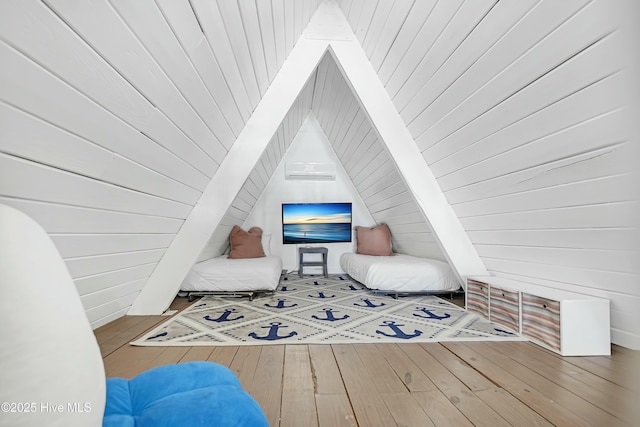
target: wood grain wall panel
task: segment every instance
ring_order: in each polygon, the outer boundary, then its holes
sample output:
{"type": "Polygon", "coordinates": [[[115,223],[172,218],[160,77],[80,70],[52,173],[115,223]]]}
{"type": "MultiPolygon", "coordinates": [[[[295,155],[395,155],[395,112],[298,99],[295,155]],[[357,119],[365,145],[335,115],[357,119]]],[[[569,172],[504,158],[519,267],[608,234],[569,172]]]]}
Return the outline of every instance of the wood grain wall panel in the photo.
{"type": "MultiPolygon", "coordinates": [[[[0,113],[3,122],[0,128],[0,202],[19,208],[41,223],[82,278],[76,280],[94,327],[124,314],[157,263],[140,254],[161,255],[193,207],[318,7],[319,0],[240,1],[104,0],[83,3],[54,0],[28,0],[0,5],[0,61],[0,113]],[[142,264],[125,266],[114,261],[130,255],[142,264]]],[[[631,272],[637,208],[629,189],[630,139],[626,107],[628,77],[625,69],[630,42],[623,30],[625,6],[603,0],[527,1],[339,0],[340,7],[442,189],[492,275],[611,298],[612,330],[629,335],[635,277],[631,272]]],[[[331,58],[326,57],[286,117],[205,248],[208,258],[224,252],[231,226],[243,223],[289,147],[306,115],[311,109],[376,222],[389,222],[397,251],[443,259],[436,239],[374,127],[331,58]]]]}
{"type": "MultiPolygon", "coordinates": [[[[116,0],[77,4],[56,0],[26,2],[2,5],[0,16],[0,57],[6,66],[1,70],[0,107],[4,123],[0,131],[0,201],[24,210],[44,226],[59,247],[83,295],[92,294],[84,303],[94,324],[122,315],[168,246],[227,153],[318,6],[317,0],[236,3],[224,2],[145,0],[133,3],[116,0]]],[[[312,87],[281,127],[222,222],[223,238],[207,247],[220,254],[232,224],[245,220],[307,113],[313,96],[312,87]]]]}
{"type": "MultiPolygon", "coordinates": [[[[207,90],[204,84],[159,8],[152,0],[129,2],[125,0],[110,0],[112,4],[122,18],[127,22],[128,26],[158,63],[213,135],[202,148],[218,165],[223,160],[229,148],[235,141],[235,137],[219,108],[207,90]]],[[[209,169],[208,173],[214,173],[215,169],[209,169]]]]}
{"type": "Polygon", "coordinates": [[[109,112],[63,82],[37,64],[4,43],[0,41],[0,55],[6,63],[11,63],[12,67],[1,67],[0,77],[5,84],[0,86],[0,97],[4,102],[55,125],[71,133],[124,156],[150,169],[179,181],[198,190],[202,190],[210,180],[207,176],[179,158],[109,112]],[[64,103],[57,102],[64,98],[64,103]]]}
{"type": "Polygon", "coordinates": [[[140,279],[146,280],[155,267],[157,263],[150,263],[137,266],[84,277],[75,280],[76,286],[80,295],[83,295],[95,292],[124,283],[140,279]]]}
{"type": "Polygon", "coordinates": [[[385,83],[385,87],[393,100],[398,93],[407,83],[425,55],[427,55],[442,33],[463,4],[463,0],[453,0],[455,1],[438,2],[421,27],[415,38],[411,43],[405,54],[397,65],[393,73],[385,83]]]}
{"type": "Polygon", "coordinates": [[[369,43],[369,46],[365,48],[368,56],[374,69],[378,70],[385,59],[390,49],[396,38],[396,36],[408,17],[408,15],[417,2],[416,0],[395,0],[391,6],[382,28],[377,30],[378,36],[375,42],[369,43]]]}
{"type": "Polygon", "coordinates": [[[430,16],[438,0],[421,0],[414,3],[406,19],[395,35],[392,34],[393,38],[390,48],[382,62],[377,69],[379,77],[382,83],[386,85],[398,66],[405,56],[414,42],[417,35],[427,23],[430,16]]]}
{"type": "Polygon", "coordinates": [[[406,123],[411,124],[416,117],[429,105],[433,102],[470,68],[496,43],[524,16],[541,0],[527,0],[515,2],[498,2],[486,17],[479,22],[464,41],[455,49],[447,60],[440,64],[434,73],[414,95],[416,102],[410,102],[402,109],[402,116],[406,123]],[[511,26],[503,24],[510,21],[511,26]]]}
{"type": "Polygon", "coordinates": [[[100,234],[115,233],[119,234],[140,233],[176,233],[184,221],[177,219],[126,213],[62,205],[4,197],[0,195],[0,203],[9,205],[24,212],[35,220],[49,233],[95,233],[100,234]]]}
{"type": "Polygon", "coordinates": [[[636,254],[630,251],[591,249],[580,248],[579,250],[566,248],[544,247],[534,247],[499,245],[483,245],[477,244],[478,252],[487,257],[508,260],[528,262],[549,265],[558,265],[566,267],[573,267],[611,272],[630,273],[634,272],[636,261],[636,254]]]}
{"type": "MultiPolygon", "coordinates": [[[[377,34],[376,45],[387,50],[381,62],[369,43],[357,30],[381,21],[365,2],[347,1],[339,3],[425,159],[489,271],[499,276],[611,299],[613,331],[623,336],[630,333],[629,309],[625,302],[633,296],[638,271],[631,260],[637,254],[636,205],[631,176],[630,131],[628,120],[629,47],[635,45],[622,29],[626,7],[612,8],[611,2],[579,0],[561,2],[532,0],[520,2],[416,2],[395,32],[377,34]]],[[[354,160],[366,156],[358,149],[348,168],[362,174],[366,167],[354,160]]],[[[379,183],[369,188],[366,198],[376,190],[388,194],[379,183]]],[[[371,155],[366,162],[377,161],[371,155]]]]}
{"type": "Polygon", "coordinates": [[[260,31],[260,23],[256,3],[249,1],[243,1],[238,3],[243,27],[246,34],[247,41],[247,45],[251,59],[260,93],[263,96],[271,81],[267,71],[267,64],[264,53],[263,44],[261,39],[262,35],[260,31]]]}
{"type": "Polygon", "coordinates": [[[241,131],[250,114],[246,107],[246,95],[235,99],[233,94],[214,55],[212,48],[203,34],[202,29],[189,2],[168,0],[157,0],[156,3],[162,11],[166,19],[209,92],[223,114],[234,135],[233,142],[241,131]]]}
{"type": "Polygon", "coordinates": [[[379,2],[377,1],[364,1],[361,6],[355,26],[353,26],[355,36],[357,37],[361,44],[363,44],[370,27],[377,7],[379,2]]]}
{"type": "Polygon", "coordinates": [[[186,218],[191,209],[190,205],[180,203],[144,194],[93,179],[87,178],[68,172],[11,156],[0,154],[0,192],[3,196],[27,199],[93,208],[182,219],[186,218]]]}
{"type": "Polygon", "coordinates": [[[406,189],[401,179],[400,179],[398,171],[392,171],[390,175],[387,179],[375,182],[360,193],[361,197],[369,199],[373,201],[377,198],[384,198],[390,195],[399,193],[406,189]]]}
{"type": "MultiPolygon", "coordinates": [[[[140,41],[130,30],[111,4],[105,0],[93,3],[74,4],[52,0],[46,3],[81,37],[95,49],[99,50],[103,57],[156,107],[179,127],[199,149],[208,155],[212,149],[210,143],[216,139],[211,132],[185,99],[172,81],[140,41]]],[[[188,144],[181,144],[178,149],[187,149],[188,144]]]]}
{"type": "Polygon", "coordinates": [[[286,43],[285,32],[286,32],[283,0],[276,0],[271,2],[272,12],[273,26],[275,45],[275,51],[278,65],[283,63],[286,57],[286,43]]]}
{"type": "Polygon", "coordinates": [[[280,64],[277,59],[273,16],[271,2],[256,2],[260,33],[269,80],[272,81],[279,69],[280,64]]]}
{"type": "Polygon", "coordinates": [[[349,169],[358,160],[357,156],[362,155],[362,149],[370,146],[373,140],[377,138],[376,132],[368,125],[368,120],[361,110],[357,114],[352,126],[345,135],[341,147],[345,147],[341,157],[345,167],[349,166],[349,169]]]}
{"type": "Polygon", "coordinates": [[[446,24],[433,42],[426,54],[418,57],[419,61],[411,75],[393,97],[393,101],[400,113],[410,100],[414,98],[419,90],[448,59],[458,48],[461,43],[468,38],[470,34],[496,3],[496,0],[484,0],[482,1],[467,1],[462,4],[449,19],[448,14],[443,20],[446,24]]]}
{"type": "Polygon", "coordinates": [[[82,303],[85,308],[90,310],[103,304],[103,301],[111,301],[126,297],[133,294],[137,295],[140,291],[146,282],[146,278],[122,283],[116,286],[108,288],[92,293],[86,294],[81,296],[82,303]]]}
{"type": "Polygon", "coordinates": [[[377,2],[371,21],[365,34],[360,38],[362,47],[369,58],[371,57],[383,30],[385,24],[389,16],[395,5],[395,1],[388,1],[386,2],[377,2]]]}
{"type": "MultiPolygon", "coordinates": [[[[604,104],[590,107],[600,113],[610,110],[606,98],[612,99],[603,91],[617,85],[618,80],[615,75],[606,77],[616,72],[611,67],[611,50],[615,52],[607,38],[582,52],[561,65],[548,74],[527,85],[499,105],[491,106],[489,112],[481,108],[483,114],[458,128],[445,130],[449,136],[422,153],[429,159],[434,168],[434,173],[441,174],[441,168],[436,168],[436,163],[444,157],[456,154],[467,146],[464,142],[470,139],[481,141],[495,135],[511,125],[527,118],[534,112],[538,112],[568,97],[576,96],[582,91],[593,92],[584,94],[581,98],[588,97],[598,99],[602,96],[604,104]],[[582,77],[578,79],[574,76],[579,72],[582,77]]],[[[587,118],[595,113],[586,113],[587,118]]],[[[469,111],[475,108],[469,105],[469,111]]]]}
{"type": "Polygon", "coordinates": [[[26,1],[23,6],[26,10],[17,15],[20,19],[16,19],[9,15],[4,15],[6,21],[0,27],[4,38],[11,40],[12,45],[32,58],[70,85],[88,96],[96,102],[169,150],[177,154],[210,177],[217,164],[210,158],[202,155],[202,150],[191,142],[167,117],[157,112],[152,104],[132,86],[81,39],[59,18],[41,2],[26,1]],[[32,25],[33,20],[38,20],[39,26],[32,25]]]}
{"type": "Polygon", "coordinates": [[[50,236],[63,258],[68,258],[97,255],[112,254],[128,251],[140,251],[154,249],[160,249],[168,247],[174,236],[171,234],[63,234],[51,234],[50,236]]]}
{"type": "Polygon", "coordinates": [[[620,152],[624,152],[624,131],[617,126],[621,111],[615,111],[557,131],[524,143],[496,156],[465,167],[439,179],[452,203],[475,198],[488,197],[527,188],[540,181],[547,182],[565,183],[573,180],[599,177],[620,170],[620,152]],[[571,177],[571,173],[579,173],[576,178],[571,177]],[[594,167],[582,168],[589,163],[594,167]]]}
{"type": "Polygon", "coordinates": [[[471,201],[455,205],[456,211],[460,217],[478,216],[514,212],[562,208],[568,206],[578,207],[590,205],[594,202],[594,194],[601,194],[596,202],[603,204],[634,200],[633,188],[627,185],[631,178],[628,174],[615,175],[547,187],[526,191],[521,191],[505,195],[471,201]]]}
{"type": "Polygon", "coordinates": [[[295,37],[296,3],[298,8],[300,9],[301,3],[294,0],[283,0],[284,10],[284,20],[285,24],[283,28],[285,36],[285,59],[293,47],[295,43],[297,38],[295,37]]]}
{"type": "Polygon", "coordinates": [[[587,268],[580,268],[573,266],[544,264],[525,261],[483,257],[488,268],[497,274],[510,273],[520,281],[531,282],[533,278],[555,284],[555,288],[566,290],[572,285],[579,284],[578,288],[572,290],[589,295],[598,295],[604,288],[611,297],[611,307],[615,309],[618,305],[617,300],[629,296],[636,295],[637,283],[637,274],[612,271],[605,271],[587,268]],[[602,287],[602,283],[608,283],[606,287],[602,287]]]}
{"type": "Polygon", "coordinates": [[[316,79],[313,75],[294,103],[283,121],[267,146],[237,195],[232,202],[220,223],[213,232],[206,246],[197,258],[197,262],[222,255],[229,247],[228,236],[233,226],[237,225],[245,227],[253,226],[255,224],[245,224],[245,221],[276,170],[311,108],[313,90],[316,79]]]}
{"type": "MultiPolygon", "coordinates": [[[[221,1],[217,3],[227,34],[226,38],[230,41],[231,47],[242,76],[245,87],[250,95],[250,97],[254,109],[264,92],[259,87],[256,65],[253,60],[249,47],[249,42],[247,38],[247,31],[241,15],[238,2],[229,2],[221,1]]],[[[263,82],[263,87],[267,83],[263,82]]]]}
{"type": "Polygon", "coordinates": [[[454,154],[434,165],[433,169],[441,178],[443,188],[451,189],[480,180],[498,175],[490,168],[495,165],[500,170],[517,170],[514,166],[508,167],[500,162],[512,160],[523,167],[536,166],[589,152],[613,151],[618,144],[624,140],[624,129],[616,129],[615,122],[619,120],[620,115],[615,112],[620,106],[611,101],[611,97],[603,94],[616,89],[615,78],[613,77],[593,85],[587,89],[564,100],[558,105],[542,111],[503,129],[487,138],[454,154]],[[596,103],[588,102],[590,95],[605,95],[596,103]],[[567,111],[565,120],[559,119],[558,112],[567,111]],[[461,162],[461,167],[451,170],[455,161],[461,162]],[[520,139],[514,140],[514,135],[520,135],[520,139]],[[615,125],[612,127],[603,127],[603,125],[615,125]],[[485,172],[478,172],[481,168],[485,172]]]}
{"type": "Polygon", "coordinates": [[[74,258],[69,258],[65,260],[68,268],[73,278],[77,278],[141,265],[158,262],[164,252],[164,249],[151,250],[131,252],[123,252],[115,254],[111,254],[74,258]]]}
{"type": "Polygon", "coordinates": [[[3,118],[3,123],[0,129],[0,152],[23,159],[101,181],[162,198],[192,205],[198,200],[201,192],[125,157],[64,130],[50,123],[0,101],[0,114],[3,118]],[[51,150],[52,147],[63,147],[58,150],[51,150]]]}
{"type": "MultiPolygon", "coordinates": [[[[456,120],[458,115],[452,113],[457,110],[465,114],[469,113],[462,109],[462,105],[473,101],[485,105],[487,109],[509,97],[535,80],[550,68],[559,64],[549,64],[544,56],[545,52],[537,48],[552,35],[557,34],[554,30],[562,27],[563,23],[570,22],[577,8],[584,5],[584,1],[558,3],[554,2],[542,2],[529,13],[497,43],[450,86],[445,93],[424,108],[420,116],[408,126],[420,149],[424,151],[439,141],[441,136],[447,134],[447,130],[437,128],[428,133],[426,131],[436,125],[441,119],[456,120]],[[532,64],[534,56],[530,52],[539,52],[541,57],[536,58],[542,63],[532,64]],[[489,91],[493,87],[503,87],[505,91],[489,91]],[[482,99],[481,94],[486,94],[487,99],[482,99]],[[526,64],[531,64],[531,69],[527,68],[526,64]],[[520,73],[514,73],[519,67],[520,73]]],[[[557,48],[548,46],[548,52],[556,52],[557,48]]],[[[582,45],[571,53],[576,53],[587,45],[582,45]]],[[[568,46],[559,40],[561,46],[568,46]]],[[[586,32],[585,37],[589,37],[590,32],[586,32]]]]}
{"type": "Polygon", "coordinates": [[[87,317],[94,329],[120,317],[124,316],[129,309],[139,292],[135,292],[122,297],[91,308],[85,307],[87,317]]]}
{"type": "Polygon", "coordinates": [[[327,56],[320,65],[316,82],[312,109],[338,157],[376,223],[388,223],[392,232],[392,242],[396,251],[413,255],[443,259],[444,256],[423,215],[387,150],[355,97],[331,58],[327,56]]]}
{"type": "Polygon", "coordinates": [[[478,245],[502,245],[511,246],[518,245],[530,247],[548,247],[580,249],[622,250],[629,251],[637,249],[636,237],[629,238],[629,234],[633,234],[633,229],[619,228],[600,228],[586,229],[582,228],[570,229],[546,229],[524,230],[504,230],[496,231],[492,230],[476,231],[469,231],[469,237],[478,245]]]}
{"type": "Polygon", "coordinates": [[[240,68],[225,29],[224,21],[216,2],[198,0],[191,3],[199,23],[224,77],[239,108],[245,116],[251,114],[259,99],[257,84],[254,79],[245,74],[248,70],[244,67],[240,68]]]}
{"type": "Polygon", "coordinates": [[[607,227],[622,228],[634,226],[634,210],[637,206],[632,202],[617,202],[619,203],[597,204],[576,207],[570,206],[561,208],[541,210],[534,210],[519,212],[511,212],[473,217],[459,218],[468,231],[477,230],[517,230],[550,229],[597,228],[607,227]]]}

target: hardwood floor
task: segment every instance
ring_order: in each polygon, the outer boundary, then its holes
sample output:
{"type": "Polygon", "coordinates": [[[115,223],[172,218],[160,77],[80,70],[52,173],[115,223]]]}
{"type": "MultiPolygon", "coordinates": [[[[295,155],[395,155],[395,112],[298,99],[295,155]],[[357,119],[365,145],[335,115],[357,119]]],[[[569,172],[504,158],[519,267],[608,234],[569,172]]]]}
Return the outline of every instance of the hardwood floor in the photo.
{"type": "MultiPolygon", "coordinates": [[[[492,426],[640,426],[640,352],[613,345],[611,357],[560,357],[538,346],[526,342],[323,345],[286,345],[219,347],[134,347],[127,344],[157,324],[166,320],[167,316],[126,316],[97,329],[95,333],[102,352],[107,376],[129,378],[152,367],[195,360],[208,360],[228,366],[236,373],[244,387],[261,405],[272,426],[492,426]]],[[[171,308],[180,310],[189,305],[185,298],[176,298],[171,308]]]]}

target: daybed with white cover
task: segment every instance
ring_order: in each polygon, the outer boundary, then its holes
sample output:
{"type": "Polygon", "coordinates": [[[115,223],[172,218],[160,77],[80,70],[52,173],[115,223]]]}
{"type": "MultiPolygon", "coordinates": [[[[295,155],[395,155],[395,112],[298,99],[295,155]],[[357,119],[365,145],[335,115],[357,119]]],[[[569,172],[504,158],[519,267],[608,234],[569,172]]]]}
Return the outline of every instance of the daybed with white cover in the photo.
{"type": "Polygon", "coordinates": [[[449,293],[458,291],[461,287],[451,267],[445,262],[433,259],[421,258],[403,254],[396,254],[389,256],[375,256],[352,253],[345,253],[341,256],[340,263],[342,269],[354,279],[370,289],[382,291],[391,294],[414,293],[449,293]]]}
{"type": "Polygon", "coordinates": [[[227,292],[236,293],[245,293],[252,297],[255,293],[263,291],[273,292],[279,283],[282,267],[282,262],[279,256],[268,256],[255,258],[233,259],[224,254],[223,256],[218,257],[203,261],[194,265],[182,283],[180,290],[184,292],[190,292],[191,296],[207,293],[227,292]]]}
{"type": "Polygon", "coordinates": [[[184,279],[180,287],[181,295],[186,293],[191,301],[193,297],[208,294],[223,293],[229,295],[247,295],[252,299],[255,294],[261,292],[274,292],[279,282],[282,270],[282,262],[280,256],[269,256],[270,236],[262,234],[262,230],[258,227],[253,227],[246,231],[235,225],[229,236],[231,250],[229,254],[209,259],[195,264],[184,279]]]}
{"type": "Polygon", "coordinates": [[[356,236],[356,253],[345,253],[341,256],[340,263],[342,269],[354,279],[370,289],[389,294],[395,295],[407,293],[454,293],[461,289],[457,277],[449,265],[445,262],[433,259],[422,258],[393,252],[390,229],[385,223],[372,227],[355,226],[356,236]]]}

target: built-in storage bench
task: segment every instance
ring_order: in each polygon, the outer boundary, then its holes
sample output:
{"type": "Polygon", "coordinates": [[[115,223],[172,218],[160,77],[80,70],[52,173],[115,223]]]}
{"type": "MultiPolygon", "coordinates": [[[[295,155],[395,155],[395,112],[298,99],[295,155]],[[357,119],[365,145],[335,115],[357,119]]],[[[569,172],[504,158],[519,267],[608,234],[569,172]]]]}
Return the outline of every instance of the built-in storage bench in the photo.
{"type": "Polygon", "coordinates": [[[486,318],[489,318],[489,284],[471,279],[467,279],[466,302],[466,306],[469,311],[475,312],[486,318]]]}
{"type": "Polygon", "coordinates": [[[610,323],[609,300],[581,294],[547,288],[537,285],[491,276],[478,276],[467,278],[466,308],[498,324],[518,332],[532,341],[564,356],[597,355],[609,355],[611,347],[610,342],[610,323]]]}

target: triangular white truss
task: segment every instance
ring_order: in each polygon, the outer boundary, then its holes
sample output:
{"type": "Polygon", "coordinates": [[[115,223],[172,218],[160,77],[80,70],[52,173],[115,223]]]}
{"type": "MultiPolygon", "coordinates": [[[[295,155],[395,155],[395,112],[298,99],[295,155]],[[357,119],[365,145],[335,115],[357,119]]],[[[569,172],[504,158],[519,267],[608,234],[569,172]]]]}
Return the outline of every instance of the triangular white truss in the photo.
{"type": "Polygon", "coordinates": [[[338,6],[332,3],[322,2],[309,24],[222,163],[129,311],[133,315],[159,314],[168,307],[184,278],[218,225],[285,117],[326,53],[331,55],[388,150],[391,157],[402,174],[409,190],[422,210],[447,259],[461,278],[471,275],[487,275],[486,269],[401,118],[338,6]]]}

